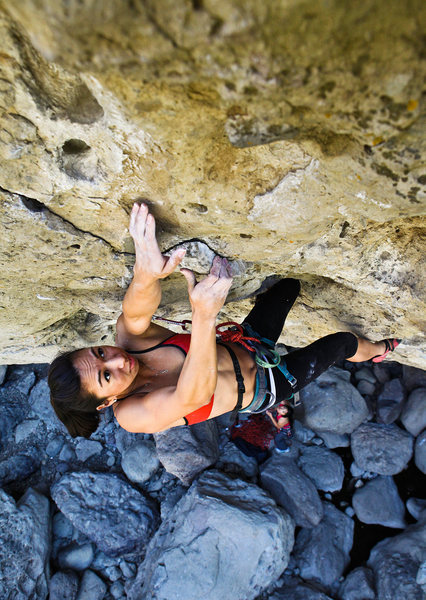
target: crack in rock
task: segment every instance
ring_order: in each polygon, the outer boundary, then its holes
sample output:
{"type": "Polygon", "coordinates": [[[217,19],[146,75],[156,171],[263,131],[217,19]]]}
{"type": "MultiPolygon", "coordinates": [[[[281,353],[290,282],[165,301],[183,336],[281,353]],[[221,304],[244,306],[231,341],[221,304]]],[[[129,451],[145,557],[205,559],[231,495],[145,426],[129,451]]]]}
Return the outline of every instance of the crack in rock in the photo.
{"type": "MultiPolygon", "coordinates": [[[[186,254],[181,263],[182,267],[190,269],[198,273],[203,274],[209,273],[213,260],[217,256],[223,258],[227,258],[212,249],[208,244],[201,240],[194,238],[195,239],[186,240],[174,245],[163,252],[165,255],[169,255],[175,250],[179,248],[186,248],[186,254]]],[[[245,261],[228,259],[233,277],[243,275],[247,269],[247,264],[245,261]]]]}
{"type": "Polygon", "coordinates": [[[89,235],[94,238],[108,245],[114,253],[122,255],[128,253],[121,252],[112,246],[112,244],[102,237],[91,232],[80,228],[38,200],[13,191],[8,190],[2,187],[0,187],[1,192],[19,197],[24,206],[31,212],[36,213],[46,213],[60,220],[74,230],[80,233],[89,235]]]}

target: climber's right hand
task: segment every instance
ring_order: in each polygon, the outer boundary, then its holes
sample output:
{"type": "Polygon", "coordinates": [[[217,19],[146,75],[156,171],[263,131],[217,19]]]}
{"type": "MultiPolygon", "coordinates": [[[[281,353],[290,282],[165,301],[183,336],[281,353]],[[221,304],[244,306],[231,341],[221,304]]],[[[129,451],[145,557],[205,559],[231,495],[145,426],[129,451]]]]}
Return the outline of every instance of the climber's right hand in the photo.
{"type": "Polygon", "coordinates": [[[231,274],[230,265],[227,259],[216,256],[213,261],[209,274],[204,279],[197,283],[195,275],[190,269],[182,268],[181,271],[188,283],[188,292],[193,312],[206,317],[216,317],[224,304],[233,280],[231,274]]]}
{"type": "Polygon", "coordinates": [[[156,238],[156,228],[154,216],[150,213],[146,204],[134,203],[130,217],[129,232],[134,241],[136,257],[135,269],[142,273],[146,278],[159,279],[165,278],[173,272],[182,260],[185,254],[185,249],[181,248],[174,251],[169,257],[162,254],[159,248],[156,238]]]}

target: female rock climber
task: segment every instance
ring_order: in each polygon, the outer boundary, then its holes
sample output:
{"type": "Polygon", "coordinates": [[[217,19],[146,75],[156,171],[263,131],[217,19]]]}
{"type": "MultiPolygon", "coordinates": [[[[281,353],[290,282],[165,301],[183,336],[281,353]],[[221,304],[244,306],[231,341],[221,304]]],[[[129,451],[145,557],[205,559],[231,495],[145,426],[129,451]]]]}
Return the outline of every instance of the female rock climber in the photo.
{"type": "Polygon", "coordinates": [[[292,433],[289,415],[289,408],[285,401],[283,401],[275,407],[275,415],[269,410],[265,411],[275,428],[278,430],[275,435],[274,440],[275,450],[280,453],[284,453],[290,451],[292,433]]]}
{"type": "Polygon", "coordinates": [[[192,310],[192,334],[177,334],[151,321],[161,299],[160,280],[171,274],[183,259],[184,250],[178,249],[169,257],[161,255],[155,235],[155,220],[146,205],[135,203],[131,211],[129,231],[134,241],[136,258],[133,279],[125,295],[121,313],[116,326],[116,346],[95,346],[71,351],[57,357],[51,365],[48,378],[53,408],[72,436],[89,437],[99,425],[99,412],[111,406],[119,424],[128,431],[151,433],[182,425],[200,422],[231,411],[248,413],[264,411],[304,387],[334,363],[343,359],[356,362],[372,359],[381,360],[398,345],[396,339],[373,343],[347,332],[336,333],[322,338],[304,348],[291,352],[275,369],[267,366],[276,363],[273,347],[281,333],[287,314],[299,294],[300,284],[296,279],[282,279],[257,298],[254,307],[240,326],[241,331],[231,331],[228,342],[217,340],[216,318],[225,301],[232,282],[228,260],[215,257],[208,276],[198,283],[193,272],[188,269],[180,269],[188,282],[188,292],[192,310]]]}

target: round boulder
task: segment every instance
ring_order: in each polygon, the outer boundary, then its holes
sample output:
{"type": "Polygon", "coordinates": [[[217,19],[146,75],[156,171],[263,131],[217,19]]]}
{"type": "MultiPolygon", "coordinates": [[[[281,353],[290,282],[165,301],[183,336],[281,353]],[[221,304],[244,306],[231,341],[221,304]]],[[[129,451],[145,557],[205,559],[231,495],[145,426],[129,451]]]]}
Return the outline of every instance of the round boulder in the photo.
{"type": "Polygon", "coordinates": [[[379,524],[387,527],[400,528],[405,528],[405,506],[398,494],[398,490],[392,478],[388,476],[379,476],[368,482],[361,488],[355,491],[352,502],[356,515],[361,522],[368,524],[379,524]]]}
{"type": "Polygon", "coordinates": [[[410,395],[401,415],[401,420],[405,428],[416,438],[422,430],[426,428],[426,388],[422,387],[414,390],[410,395]]]}
{"type": "Polygon", "coordinates": [[[143,483],[149,480],[159,467],[160,463],[156,453],[155,444],[147,440],[138,443],[125,450],[122,455],[121,466],[128,479],[136,483],[143,483]]]}
{"type": "Polygon", "coordinates": [[[65,474],[51,489],[51,496],[63,514],[71,521],[75,528],[82,532],[97,545],[99,549],[109,556],[120,556],[129,552],[142,553],[158,523],[159,515],[154,503],[116,475],[112,474],[83,472],[65,474]]]}
{"type": "Polygon", "coordinates": [[[324,491],[333,492],[341,490],[344,477],[344,467],[342,459],[336,454],[326,448],[315,446],[311,446],[303,448],[297,462],[300,468],[314,483],[317,488],[324,491]]]}
{"type": "Polygon", "coordinates": [[[411,435],[393,424],[388,425],[373,423],[365,423],[359,427],[352,433],[351,440],[351,445],[352,453],[357,464],[361,469],[384,475],[393,475],[398,473],[406,467],[413,454],[413,439],[411,435]]]}
{"type": "Polygon", "coordinates": [[[340,434],[351,433],[368,418],[369,412],[366,402],[359,392],[349,381],[350,373],[332,366],[324,373],[300,392],[301,399],[303,403],[304,415],[301,420],[305,426],[317,432],[323,431],[340,434]]]}
{"type": "Polygon", "coordinates": [[[254,600],[272,583],[276,581],[287,566],[294,541],[294,524],[291,518],[259,487],[216,471],[210,471],[201,475],[163,521],[149,544],[144,562],[140,565],[137,576],[129,585],[126,591],[128,600],[140,600],[145,597],[172,600],[187,600],[240,598],[246,600],[254,600]]]}

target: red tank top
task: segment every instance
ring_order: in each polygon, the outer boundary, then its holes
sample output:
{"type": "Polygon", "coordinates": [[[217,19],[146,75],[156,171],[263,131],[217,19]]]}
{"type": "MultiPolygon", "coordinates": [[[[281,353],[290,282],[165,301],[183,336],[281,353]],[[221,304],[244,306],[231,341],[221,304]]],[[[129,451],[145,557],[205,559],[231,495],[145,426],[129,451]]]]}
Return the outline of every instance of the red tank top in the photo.
{"type": "MultiPolygon", "coordinates": [[[[153,347],[138,353],[144,353],[166,345],[177,347],[186,355],[189,349],[191,338],[191,334],[175,334],[153,347]]],[[[214,398],[214,394],[209,402],[209,403],[183,417],[188,425],[192,425],[204,421],[208,419],[211,413],[213,406],[214,398]]],[[[137,353],[133,351],[132,353],[137,353]]]]}

